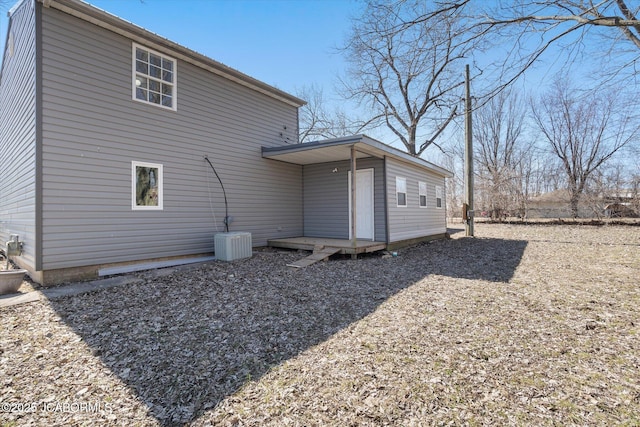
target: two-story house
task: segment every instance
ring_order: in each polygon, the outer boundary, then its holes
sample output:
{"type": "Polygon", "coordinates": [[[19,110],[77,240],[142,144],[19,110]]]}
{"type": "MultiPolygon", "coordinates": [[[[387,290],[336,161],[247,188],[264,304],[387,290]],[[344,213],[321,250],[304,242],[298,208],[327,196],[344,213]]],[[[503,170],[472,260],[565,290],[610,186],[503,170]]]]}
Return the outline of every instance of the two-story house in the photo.
{"type": "Polygon", "coordinates": [[[304,236],[343,239],[365,239],[387,245],[441,236],[445,233],[444,182],[450,172],[362,135],[307,144],[298,144],[298,110],[304,101],[80,0],[23,0],[11,9],[0,78],[0,242],[17,233],[23,244],[23,255],[13,258],[36,282],[47,284],[98,276],[104,268],[154,261],[175,260],[213,254],[213,234],[230,229],[251,232],[253,246],[265,246],[271,240],[304,236]],[[351,168],[357,170],[355,183],[351,183],[351,168]]]}

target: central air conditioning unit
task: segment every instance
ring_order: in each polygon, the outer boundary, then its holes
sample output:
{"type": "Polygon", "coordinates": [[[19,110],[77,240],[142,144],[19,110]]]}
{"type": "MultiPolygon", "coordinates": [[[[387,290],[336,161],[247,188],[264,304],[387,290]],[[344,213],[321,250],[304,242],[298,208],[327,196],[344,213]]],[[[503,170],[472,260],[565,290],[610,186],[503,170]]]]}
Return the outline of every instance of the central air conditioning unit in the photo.
{"type": "Polygon", "coordinates": [[[247,232],[227,232],[225,233],[219,233],[214,235],[214,247],[216,259],[224,261],[233,261],[239,259],[247,258],[252,256],[252,242],[251,233],[247,232]]]}

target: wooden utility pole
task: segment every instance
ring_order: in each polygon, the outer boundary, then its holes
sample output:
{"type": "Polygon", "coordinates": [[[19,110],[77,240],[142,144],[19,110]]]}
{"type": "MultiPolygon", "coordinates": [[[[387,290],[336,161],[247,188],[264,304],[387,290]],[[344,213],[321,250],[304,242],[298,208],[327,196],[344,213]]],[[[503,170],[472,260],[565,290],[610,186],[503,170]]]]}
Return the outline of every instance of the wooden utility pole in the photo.
{"type": "Polygon", "coordinates": [[[465,188],[465,203],[463,215],[466,218],[465,223],[465,236],[474,236],[474,212],[473,189],[473,154],[472,131],[472,112],[470,86],[470,75],[469,66],[467,63],[466,68],[466,88],[465,111],[465,170],[464,174],[465,188]]]}

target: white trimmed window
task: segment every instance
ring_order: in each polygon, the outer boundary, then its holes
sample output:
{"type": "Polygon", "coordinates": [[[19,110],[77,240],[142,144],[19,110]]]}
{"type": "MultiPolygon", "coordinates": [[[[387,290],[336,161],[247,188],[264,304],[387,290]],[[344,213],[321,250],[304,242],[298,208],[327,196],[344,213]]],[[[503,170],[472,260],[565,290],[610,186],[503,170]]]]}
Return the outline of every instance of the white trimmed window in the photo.
{"type": "Polygon", "coordinates": [[[406,178],[400,177],[396,177],[396,184],[397,206],[400,207],[407,207],[407,191],[406,178]]]}
{"type": "Polygon", "coordinates": [[[133,84],[132,95],[134,100],[174,110],[177,110],[176,97],[176,86],[177,60],[133,43],[132,52],[133,50],[133,84]]]}
{"type": "Polygon", "coordinates": [[[163,210],[163,164],[158,164],[132,161],[132,210],[163,210]]]}
{"type": "Polygon", "coordinates": [[[428,207],[427,206],[427,183],[425,182],[418,182],[419,190],[419,207],[424,208],[428,207]]]}
{"type": "Polygon", "coordinates": [[[441,186],[435,186],[436,202],[436,208],[441,209],[443,206],[443,200],[442,202],[443,195],[443,191],[441,186]]]}

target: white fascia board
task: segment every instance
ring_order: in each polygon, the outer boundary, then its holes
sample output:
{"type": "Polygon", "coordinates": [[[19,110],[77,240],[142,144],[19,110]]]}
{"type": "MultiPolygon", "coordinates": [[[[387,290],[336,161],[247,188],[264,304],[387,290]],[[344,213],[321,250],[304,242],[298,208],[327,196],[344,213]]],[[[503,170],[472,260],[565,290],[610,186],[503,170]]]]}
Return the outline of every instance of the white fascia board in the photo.
{"type": "MultiPolygon", "coordinates": [[[[290,145],[274,147],[263,147],[262,150],[263,157],[270,158],[278,160],[278,156],[284,156],[288,154],[297,153],[301,154],[307,152],[311,155],[314,150],[323,149],[334,147],[355,145],[357,151],[363,153],[380,158],[388,157],[427,169],[436,174],[449,178],[454,177],[451,172],[443,168],[425,160],[414,156],[365,135],[355,135],[350,136],[290,145]]],[[[350,159],[345,153],[343,160],[350,159]]]]}

